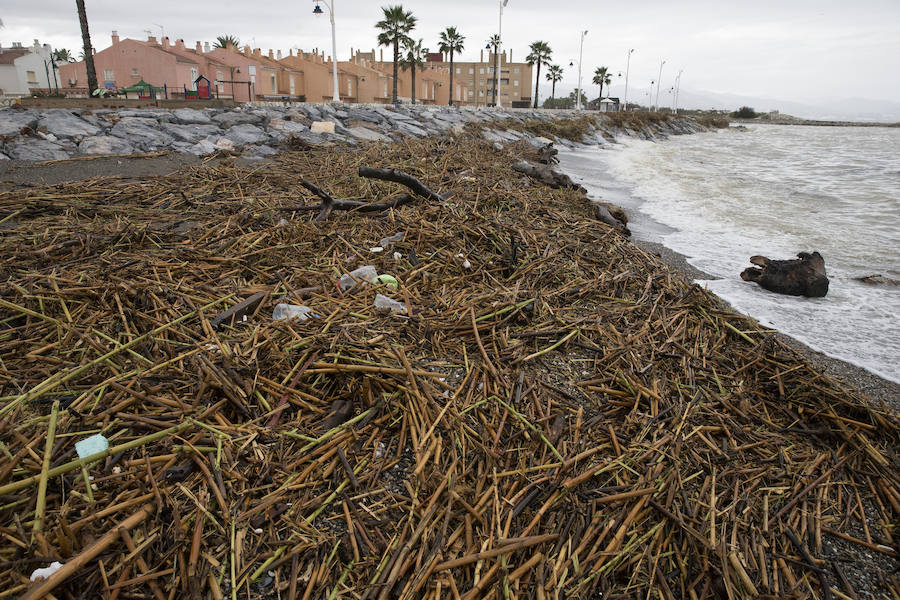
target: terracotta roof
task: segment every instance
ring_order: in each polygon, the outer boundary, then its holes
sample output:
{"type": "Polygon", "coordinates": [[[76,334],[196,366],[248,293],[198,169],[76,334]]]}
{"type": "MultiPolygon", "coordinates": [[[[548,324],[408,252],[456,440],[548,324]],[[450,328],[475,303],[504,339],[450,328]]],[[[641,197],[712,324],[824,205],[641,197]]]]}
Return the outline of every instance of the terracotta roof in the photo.
{"type": "Polygon", "coordinates": [[[0,64],[13,64],[14,60],[28,53],[30,51],[27,49],[22,49],[16,48],[14,49],[0,49],[0,64]]]}

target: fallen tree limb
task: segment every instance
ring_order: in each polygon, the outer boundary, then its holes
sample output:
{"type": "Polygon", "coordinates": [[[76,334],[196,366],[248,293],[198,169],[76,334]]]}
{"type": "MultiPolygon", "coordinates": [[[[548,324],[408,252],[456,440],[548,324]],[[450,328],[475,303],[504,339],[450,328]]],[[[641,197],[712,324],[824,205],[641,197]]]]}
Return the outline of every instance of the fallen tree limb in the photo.
{"type": "Polygon", "coordinates": [[[535,164],[525,161],[521,161],[513,165],[513,169],[541,182],[555,189],[562,188],[570,188],[586,192],[586,190],[580,185],[571,180],[569,176],[554,170],[546,165],[535,164]]]}
{"type": "Polygon", "coordinates": [[[370,178],[399,183],[407,187],[416,194],[426,199],[442,201],[447,198],[433,191],[417,179],[403,172],[393,169],[382,169],[362,166],[357,170],[360,177],[370,178]]]}

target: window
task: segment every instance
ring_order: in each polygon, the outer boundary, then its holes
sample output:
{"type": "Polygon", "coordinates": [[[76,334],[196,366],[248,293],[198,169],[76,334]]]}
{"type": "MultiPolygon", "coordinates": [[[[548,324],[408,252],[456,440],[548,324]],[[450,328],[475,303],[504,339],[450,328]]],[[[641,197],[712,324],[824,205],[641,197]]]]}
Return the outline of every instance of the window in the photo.
{"type": "Polygon", "coordinates": [[[193,90],[197,90],[197,85],[196,81],[199,75],[198,68],[190,68],[191,88],[193,90]]]}
{"type": "Polygon", "coordinates": [[[492,74],[494,73],[494,67],[489,67],[488,70],[489,73],[492,74]]]}
{"type": "Polygon", "coordinates": [[[35,71],[26,71],[27,78],[27,82],[30,84],[37,84],[36,73],[35,71]]]}
{"type": "Polygon", "coordinates": [[[293,95],[295,94],[295,80],[294,75],[290,75],[289,78],[289,86],[290,94],[293,95]]]}
{"type": "Polygon", "coordinates": [[[113,69],[104,69],[104,81],[107,82],[114,82],[115,80],[114,73],[113,69]]]}
{"type": "Polygon", "coordinates": [[[475,94],[474,93],[473,90],[469,90],[468,92],[468,96],[471,97],[475,94]]]}
{"type": "Polygon", "coordinates": [[[136,68],[132,68],[131,71],[131,76],[134,77],[139,77],[138,69],[136,68]]]}
{"type": "Polygon", "coordinates": [[[218,70],[216,72],[216,78],[218,81],[222,81],[224,77],[223,76],[223,72],[218,70]]]}
{"type": "Polygon", "coordinates": [[[470,67],[468,71],[468,75],[469,73],[470,75],[474,73],[474,68],[472,68],[470,67]]]}
{"type": "Polygon", "coordinates": [[[273,93],[277,92],[276,74],[272,74],[270,77],[271,89],[273,93]]]}
{"type": "Polygon", "coordinates": [[[480,79],[479,81],[479,85],[482,86],[486,85],[485,84],[485,79],[480,79]]]}
{"type": "Polygon", "coordinates": [[[352,97],[353,94],[352,89],[352,80],[348,78],[347,83],[347,95],[352,97]]]}
{"type": "Polygon", "coordinates": [[[479,74],[482,74],[482,76],[485,72],[484,68],[483,67],[479,69],[479,74]]]}
{"type": "Polygon", "coordinates": [[[514,68],[514,73],[516,74],[520,74],[520,68],[514,68]]]}
{"type": "Polygon", "coordinates": [[[457,67],[456,68],[456,75],[461,74],[461,68],[457,67]]]}
{"type": "Polygon", "coordinates": [[[519,80],[514,80],[514,87],[518,87],[519,85],[519,80]]]}
{"type": "Polygon", "coordinates": [[[248,70],[249,70],[249,74],[255,76],[256,74],[256,66],[254,65],[249,65],[248,70]]]}
{"type": "Polygon", "coordinates": [[[484,90],[480,90],[479,92],[479,96],[482,97],[484,97],[485,93],[484,90]]]}

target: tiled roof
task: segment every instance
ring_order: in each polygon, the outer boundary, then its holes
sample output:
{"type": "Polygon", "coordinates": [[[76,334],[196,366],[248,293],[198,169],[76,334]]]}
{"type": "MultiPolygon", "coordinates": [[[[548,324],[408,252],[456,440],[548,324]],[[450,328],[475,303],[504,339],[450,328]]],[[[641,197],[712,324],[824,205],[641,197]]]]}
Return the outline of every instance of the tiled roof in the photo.
{"type": "Polygon", "coordinates": [[[0,49],[0,64],[13,64],[14,60],[28,53],[28,49],[22,49],[17,48],[13,49],[0,49]]]}

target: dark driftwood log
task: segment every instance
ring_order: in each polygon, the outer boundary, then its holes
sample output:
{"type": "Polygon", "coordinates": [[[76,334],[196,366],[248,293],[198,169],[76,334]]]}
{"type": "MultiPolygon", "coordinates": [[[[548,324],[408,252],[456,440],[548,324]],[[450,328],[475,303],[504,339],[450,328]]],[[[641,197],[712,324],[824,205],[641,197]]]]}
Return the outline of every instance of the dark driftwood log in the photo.
{"type": "Polygon", "coordinates": [[[417,179],[403,172],[393,169],[383,169],[361,166],[358,170],[358,175],[362,177],[383,180],[401,184],[407,187],[416,194],[426,199],[431,200],[444,201],[445,197],[433,191],[417,179]]]}
{"type": "Polygon", "coordinates": [[[626,227],[627,217],[625,217],[624,212],[620,207],[606,203],[595,203],[593,206],[594,216],[596,219],[611,226],[621,230],[625,235],[630,236],[632,232],[626,227]],[[623,218],[619,218],[620,214],[623,218]]]}
{"type": "Polygon", "coordinates": [[[752,256],[749,261],[764,268],[747,268],[740,275],[744,281],[756,282],[766,290],[789,295],[813,297],[823,297],[827,294],[829,282],[825,269],[824,258],[817,252],[808,253],[800,252],[797,259],[789,260],[774,260],[761,256],[752,256]]]}
{"type": "Polygon", "coordinates": [[[245,300],[235,305],[229,309],[217,315],[210,323],[211,327],[215,329],[221,325],[234,319],[239,319],[245,315],[254,312],[259,305],[268,294],[267,292],[258,292],[245,300]]]}
{"type": "Polygon", "coordinates": [[[584,188],[571,180],[568,176],[552,169],[546,165],[535,164],[524,161],[521,161],[513,165],[513,169],[541,182],[555,189],[560,188],[570,188],[585,192],[584,188]]]}
{"type": "Polygon", "coordinates": [[[548,144],[540,150],[539,162],[546,165],[555,164],[559,163],[558,154],[558,150],[554,148],[552,144],[548,144]]]}
{"type": "Polygon", "coordinates": [[[300,184],[322,199],[322,203],[316,206],[301,206],[287,207],[280,209],[285,211],[306,210],[319,210],[316,221],[325,221],[333,210],[341,210],[345,211],[354,210],[361,212],[378,212],[401,206],[413,202],[415,198],[407,194],[400,195],[387,202],[377,203],[369,203],[361,201],[343,200],[338,200],[311,182],[304,180],[300,184]]]}

